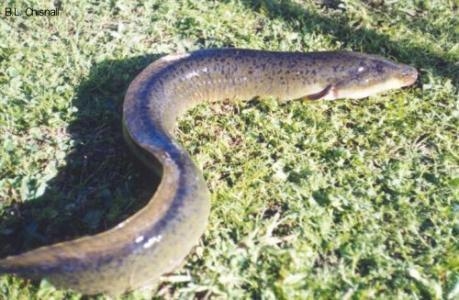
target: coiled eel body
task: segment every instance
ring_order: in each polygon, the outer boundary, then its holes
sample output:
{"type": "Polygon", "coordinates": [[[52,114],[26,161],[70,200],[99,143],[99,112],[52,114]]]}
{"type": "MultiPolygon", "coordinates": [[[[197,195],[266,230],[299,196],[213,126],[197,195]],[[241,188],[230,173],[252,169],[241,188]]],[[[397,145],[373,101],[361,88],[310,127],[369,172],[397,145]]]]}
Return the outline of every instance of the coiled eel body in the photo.
{"type": "Polygon", "coordinates": [[[169,272],[179,265],[197,242],[205,229],[210,210],[209,193],[201,173],[194,164],[189,155],[173,138],[172,132],[178,116],[199,102],[238,98],[249,99],[258,96],[275,96],[282,100],[307,99],[361,98],[380,92],[410,85],[416,81],[417,70],[409,66],[395,63],[377,56],[350,52],[318,52],[310,53],[274,52],[240,49],[210,49],[184,54],[166,56],[154,62],[139,74],[131,84],[125,97],[123,112],[123,124],[125,137],[133,150],[148,165],[161,171],[162,179],[154,195],[144,208],[111,230],[99,234],[40,248],[0,260],[0,273],[12,273],[31,278],[48,278],[56,287],[70,288],[85,294],[105,293],[111,295],[118,295],[126,291],[150,285],[157,280],[161,274],[169,272]]]}

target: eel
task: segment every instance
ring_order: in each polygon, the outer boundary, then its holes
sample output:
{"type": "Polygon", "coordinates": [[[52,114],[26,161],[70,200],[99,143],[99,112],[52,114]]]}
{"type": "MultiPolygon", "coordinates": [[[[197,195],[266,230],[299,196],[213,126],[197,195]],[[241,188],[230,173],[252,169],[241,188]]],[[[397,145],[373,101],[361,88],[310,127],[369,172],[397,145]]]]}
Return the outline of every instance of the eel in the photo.
{"type": "Polygon", "coordinates": [[[84,294],[94,294],[103,293],[114,296],[136,289],[149,286],[158,281],[161,275],[179,266],[198,241],[205,230],[210,210],[210,194],[202,175],[188,154],[174,138],[173,132],[177,118],[199,102],[272,96],[281,100],[308,99],[313,100],[347,98],[359,99],[378,93],[411,85],[416,81],[418,74],[415,68],[388,60],[379,56],[346,51],[326,52],[276,52],[229,48],[225,49],[210,49],[162,57],[145,68],[131,83],[126,93],[123,108],[123,129],[126,140],[136,155],[146,164],[161,174],[159,186],[149,202],[139,211],[115,227],[105,232],[43,247],[0,260],[0,273],[11,273],[33,279],[46,278],[57,287],[74,290],[84,294]]]}

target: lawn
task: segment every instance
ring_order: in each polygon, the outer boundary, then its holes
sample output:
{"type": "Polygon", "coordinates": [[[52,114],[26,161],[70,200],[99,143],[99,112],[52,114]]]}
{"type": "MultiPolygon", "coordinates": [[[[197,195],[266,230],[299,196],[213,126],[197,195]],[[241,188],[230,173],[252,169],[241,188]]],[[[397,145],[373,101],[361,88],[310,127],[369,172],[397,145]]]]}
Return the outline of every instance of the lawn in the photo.
{"type": "MultiPolygon", "coordinates": [[[[138,163],[122,140],[121,109],[125,88],[140,70],[164,54],[216,47],[236,47],[290,51],[306,51],[343,49],[373,53],[415,66],[421,75],[414,87],[358,100],[277,103],[275,98],[199,105],[180,120],[176,135],[202,170],[212,194],[212,210],[206,233],[180,268],[164,277],[156,288],[125,294],[124,299],[164,298],[345,299],[459,299],[459,5],[455,0],[369,1],[348,0],[284,1],[245,0],[209,1],[74,1],[54,1],[62,7],[59,17],[3,16],[5,7],[53,9],[53,1],[8,1],[0,6],[0,238],[0,257],[109,229],[142,207],[152,194],[158,180],[138,163]]],[[[6,275],[0,277],[0,299],[80,299],[83,295],[55,288],[46,281],[30,281],[6,275]]]]}

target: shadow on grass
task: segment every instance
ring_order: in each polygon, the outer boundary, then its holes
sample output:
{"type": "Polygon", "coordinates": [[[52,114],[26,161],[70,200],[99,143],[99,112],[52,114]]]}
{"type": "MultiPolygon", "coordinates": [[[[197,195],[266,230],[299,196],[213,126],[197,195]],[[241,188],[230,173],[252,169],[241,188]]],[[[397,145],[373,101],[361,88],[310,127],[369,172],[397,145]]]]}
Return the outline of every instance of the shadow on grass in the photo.
{"type": "Polygon", "coordinates": [[[123,97],[128,85],[138,72],[161,55],[151,55],[122,60],[105,61],[93,66],[87,79],[79,87],[72,105],[78,109],[75,120],[68,128],[67,132],[75,145],[72,152],[66,158],[66,164],[49,183],[43,195],[36,199],[8,207],[4,210],[5,214],[0,217],[0,257],[16,254],[41,246],[107,230],[126,218],[144,206],[154,192],[159,180],[147,170],[140,167],[123,140],[121,122],[123,97]]]}
{"type": "MultiPolygon", "coordinates": [[[[343,48],[349,47],[356,51],[378,54],[388,57],[394,57],[401,62],[413,65],[422,71],[427,70],[442,77],[451,79],[452,83],[459,89],[459,66],[453,59],[449,59],[438,54],[434,53],[432,49],[416,46],[408,38],[403,38],[399,41],[394,41],[388,36],[370,29],[354,27],[350,25],[345,14],[336,14],[331,17],[324,16],[312,11],[308,11],[300,5],[288,0],[242,0],[242,3],[249,9],[266,14],[273,19],[278,19],[289,24],[299,32],[313,32],[319,35],[327,35],[333,37],[331,38],[341,43],[343,48]]],[[[326,8],[337,8],[340,1],[329,0],[323,1],[326,8]]],[[[406,26],[410,28],[417,27],[422,31],[425,27],[418,22],[411,22],[406,26]]],[[[313,49],[315,45],[310,45],[313,49]]]]}

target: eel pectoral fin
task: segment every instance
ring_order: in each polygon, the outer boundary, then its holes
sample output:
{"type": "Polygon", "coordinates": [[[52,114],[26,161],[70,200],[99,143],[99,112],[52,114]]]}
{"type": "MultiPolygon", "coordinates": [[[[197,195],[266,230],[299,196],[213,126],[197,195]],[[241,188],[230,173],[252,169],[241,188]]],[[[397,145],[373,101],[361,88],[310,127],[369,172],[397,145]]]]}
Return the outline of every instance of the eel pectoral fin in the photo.
{"type": "Polygon", "coordinates": [[[317,100],[321,99],[325,97],[332,91],[333,91],[334,86],[333,84],[329,84],[322,90],[316,93],[315,93],[302,97],[302,99],[309,100],[317,100]]]}

